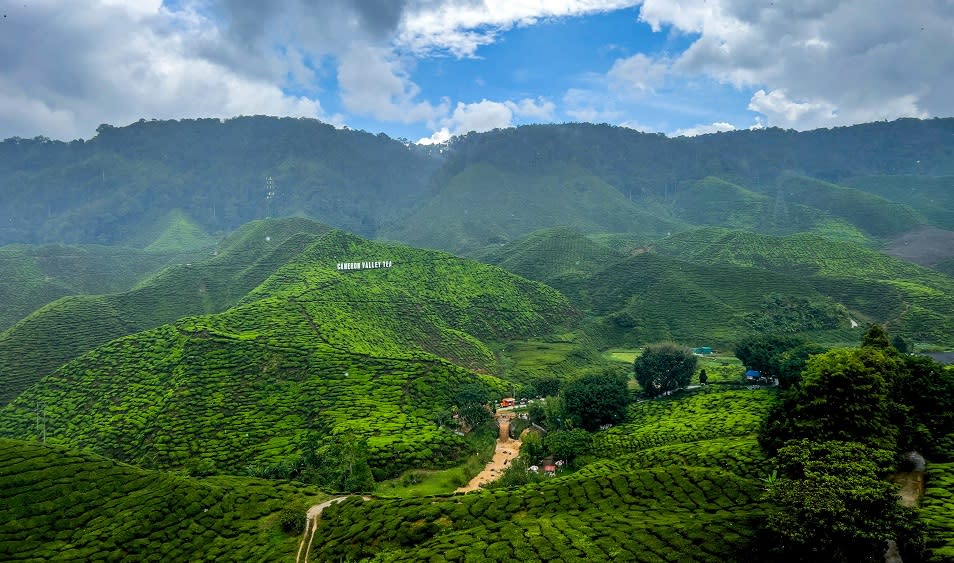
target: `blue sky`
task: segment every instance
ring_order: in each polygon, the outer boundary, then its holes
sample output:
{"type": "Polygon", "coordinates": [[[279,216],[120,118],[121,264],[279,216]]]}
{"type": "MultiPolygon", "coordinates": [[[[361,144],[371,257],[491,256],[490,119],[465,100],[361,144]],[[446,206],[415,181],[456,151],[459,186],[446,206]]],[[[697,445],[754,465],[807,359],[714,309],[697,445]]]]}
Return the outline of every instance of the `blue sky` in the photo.
{"type": "Polygon", "coordinates": [[[763,126],[808,129],[903,117],[951,116],[954,109],[954,4],[946,0],[811,0],[766,2],[751,0],[321,0],[173,0],[34,0],[0,0],[0,121],[0,137],[45,135],[59,140],[93,136],[98,123],[122,125],[138,120],[266,114],[317,118],[333,124],[425,142],[441,141],[452,135],[535,122],[593,121],[675,136],[763,126]]]}

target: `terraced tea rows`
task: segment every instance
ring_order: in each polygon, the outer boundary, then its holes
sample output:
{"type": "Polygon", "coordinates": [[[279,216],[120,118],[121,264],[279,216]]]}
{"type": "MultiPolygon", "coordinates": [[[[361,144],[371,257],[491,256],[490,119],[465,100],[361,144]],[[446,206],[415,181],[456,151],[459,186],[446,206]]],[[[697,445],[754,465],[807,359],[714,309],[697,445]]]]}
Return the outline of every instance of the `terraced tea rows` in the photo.
{"type": "Polygon", "coordinates": [[[318,234],[329,230],[324,226],[301,218],[254,222],[245,226],[223,242],[224,249],[217,257],[199,263],[169,267],[128,292],[106,295],[86,295],[63,298],[38,310],[9,330],[0,334],[0,405],[5,404],[27,387],[71,359],[112,339],[172,322],[184,316],[221,311],[232,305],[281,265],[299,252],[318,234]]]}
{"type": "Polygon", "coordinates": [[[929,560],[938,562],[954,560],[954,462],[945,464],[929,464],[927,468],[927,480],[925,492],[920,508],[920,517],[926,528],[928,539],[927,546],[932,554],[929,560]]]}
{"type": "Polygon", "coordinates": [[[716,469],[675,466],[632,471],[610,476],[567,477],[514,489],[441,498],[364,501],[354,498],[324,512],[319,532],[320,544],[312,547],[322,560],[355,559],[380,555],[398,561],[472,561],[495,560],[542,561],[612,560],[651,561],[727,561],[748,534],[752,524],[766,509],[756,501],[761,493],[756,483],[716,469]]]}
{"type": "Polygon", "coordinates": [[[0,559],[5,561],[102,560],[274,561],[293,558],[298,538],[282,531],[275,515],[286,506],[308,506],[327,497],[315,488],[248,479],[227,478],[205,481],[140,469],[84,452],[35,443],[0,439],[0,548],[0,559]]]}
{"type": "Polygon", "coordinates": [[[373,466],[395,473],[409,466],[447,466],[464,450],[464,441],[434,423],[434,413],[449,406],[457,387],[476,378],[468,372],[442,361],[375,358],[341,352],[318,342],[296,344],[218,334],[187,335],[181,325],[161,328],[118,340],[83,356],[28,390],[0,412],[0,432],[7,436],[36,437],[35,404],[47,405],[46,433],[51,441],[90,448],[111,457],[150,467],[191,469],[201,471],[244,472],[246,465],[271,464],[298,455],[308,433],[351,432],[368,438],[373,466]]]}
{"type": "Polygon", "coordinates": [[[754,436],[734,438],[717,438],[687,442],[645,449],[585,465],[579,472],[580,476],[591,476],[611,474],[642,468],[667,467],[673,465],[719,468],[739,476],[756,479],[763,478],[771,473],[771,465],[768,459],[762,451],[754,436]]]}
{"type": "Polygon", "coordinates": [[[603,458],[668,445],[731,437],[754,436],[775,400],[777,391],[769,388],[752,389],[722,389],[718,386],[709,386],[692,392],[654,400],[643,401],[630,406],[626,423],[609,429],[594,436],[594,451],[603,458]]]}

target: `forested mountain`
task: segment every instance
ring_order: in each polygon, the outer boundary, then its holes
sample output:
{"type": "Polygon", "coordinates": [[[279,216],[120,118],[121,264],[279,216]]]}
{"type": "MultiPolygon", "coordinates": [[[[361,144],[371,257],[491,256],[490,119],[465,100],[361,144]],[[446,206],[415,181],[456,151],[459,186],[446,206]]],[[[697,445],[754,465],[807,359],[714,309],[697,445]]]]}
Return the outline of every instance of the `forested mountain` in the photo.
{"type": "MultiPolygon", "coordinates": [[[[713,199],[707,192],[719,185],[697,183],[709,176],[736,185],[738,205],[755,204],[760,210],[720,210],[728,226],[754,223],[779,234],[836,225],[878,238],[925,221],[949,229],[949,179],[929,177],[954,174],[954,119],[903,120],[805,132],[770,129],[674,138],[605,125],[576,124],[527,126],[459,137],[437,148],[426,148],[359,131],[342,130],[310,119],[246,117],[223,120],[141,121],[125,127],[102,126],[91,140],[7,139],[0,146],[0,243],[100,243],[148,246],[141,233],[177,209],[207,233],[227,233],[247,221],[268,216],[300,215],[363,235],[388,237],[457,251],[514,239],[539,228],[564,224],[586,230],[656,234],[683,229],[700,220],[698,203],[713,199]],[[733,218],[733,211],[751,215],[733,218]],[[434,222],[447,224],[435,231],[434,222]]],[[[718,224],[718,216],[701,219],[706,224],[718,224]]]]}

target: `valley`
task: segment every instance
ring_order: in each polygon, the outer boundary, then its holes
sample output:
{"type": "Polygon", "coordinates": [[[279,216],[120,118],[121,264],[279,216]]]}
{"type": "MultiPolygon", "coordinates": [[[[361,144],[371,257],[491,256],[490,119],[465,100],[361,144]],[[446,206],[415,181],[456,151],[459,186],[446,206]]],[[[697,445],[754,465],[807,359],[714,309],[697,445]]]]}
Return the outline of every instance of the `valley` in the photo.
{"type": "Polygon", "coordinates": [[[953,120],[904,120],[805,133],[769,129],[678,139],[589,124],[527,126],[458,137],[437,150],[306,120],[251,118],[165,121],[106,128],[85,143],[0,142],[0,191],[16,182],[36,182],[35,199],[59,202],[37,217],[28,201],[10,193],[0,229],[0,301],[0,440],[0,560],[513,561],[712,561],[797,560],[816,548],[820,560],[840,560],[843,548],[878,555],[894,540],[906,561],[946,561],[954,551],[951,463],[954,456],[954,369],[920,355],[954,349],[954,280],[945,246],[954,230],[946,211],[954,197],[953,120]],[[927,458],[923,498],[903,506],[887,476],[906,471],[904,454],[912,450],[927,458]],[[267,174],[280,191],[264,210],[260,183],[267,174]],[[657,343],[674,343],[678,358],[654,357],[657,343]],[[640,366],[658,365],[658,380],[647,383],[640,366]],[[906,168],[907,153],[918,149],[919,169],[906,168]],[[112,173],[89,176],[82,171],[108,164],[112,173]],[[76,191],[58,200],[64,176],[76,191]],[[827,517],[836,523],[824,531],[811,526],[827,517]],[[91,217],[110,208],[108,221],[91,217]]]}

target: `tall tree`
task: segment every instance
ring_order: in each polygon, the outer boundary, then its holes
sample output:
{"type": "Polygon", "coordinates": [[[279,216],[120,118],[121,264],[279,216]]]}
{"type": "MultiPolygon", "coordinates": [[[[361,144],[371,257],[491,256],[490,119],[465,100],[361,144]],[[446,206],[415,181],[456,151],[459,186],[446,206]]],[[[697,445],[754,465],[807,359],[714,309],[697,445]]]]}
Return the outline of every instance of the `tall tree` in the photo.
{"type": "Polygon", "coordinates": [[[689,350],[671,343],[660,343],[648,345],[634,362],[634,367],[636,380],[648,395],[655,396],[676,389],[688,386],[697,365],[697,357],[689,350]]]}
{"type": "Polygon", "coordinates": [[[626,376],[608,372],[596,372],[584,375],[568,383],[561,392],[560,396],[565,418],[569,426],[593,430],[604,424],[621,422],[625,418],[626,406],[629,400],[629,394],[626,376]]]}

